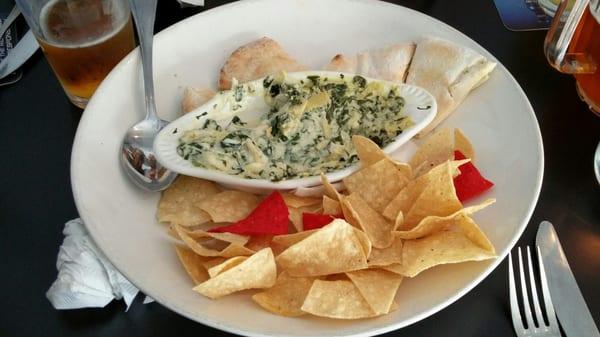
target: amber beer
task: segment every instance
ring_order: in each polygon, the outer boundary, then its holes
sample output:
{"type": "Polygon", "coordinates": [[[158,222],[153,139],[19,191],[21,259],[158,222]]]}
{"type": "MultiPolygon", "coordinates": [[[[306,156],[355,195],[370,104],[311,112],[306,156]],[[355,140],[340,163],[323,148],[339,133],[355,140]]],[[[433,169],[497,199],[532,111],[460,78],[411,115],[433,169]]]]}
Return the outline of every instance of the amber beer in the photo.
{"type": "Polygon", "coordinates": [[[573,74],[576,80],[577,89],[581,98],[587,103],[591,110],[600,116],[600,0],[574,0],[572,7],[569,7],[570,1],[562,0],[557,10],[544,42],[544,51],[547,59],[552,66],[563,73],[573,74]]]}
{"type": "MultiPolygon", "coordinates": [[[[595,113],[600,115],[600,24],[597,18],[591,12],[590,5],[585,10],[573,36],[571,44],[568,53],[578,53],[588,55],[596,65],[596,70],[592,73],[586,73],[574,74],[577,82],[578,91],[581,96],[595,113]]],[[[600,12],[596,16],[600,17],[600,12]]]]}
{"type": "Polygon", "coordinates": [[[39,24],[43,36],[38,36],[38,40],[49,62],[65,91],[74,104],[83,108],[100,83],[117,63],[135,47],[131,17],[125,0],[110,1],[104,0],[51,0],[40,10],[39,24]]]}

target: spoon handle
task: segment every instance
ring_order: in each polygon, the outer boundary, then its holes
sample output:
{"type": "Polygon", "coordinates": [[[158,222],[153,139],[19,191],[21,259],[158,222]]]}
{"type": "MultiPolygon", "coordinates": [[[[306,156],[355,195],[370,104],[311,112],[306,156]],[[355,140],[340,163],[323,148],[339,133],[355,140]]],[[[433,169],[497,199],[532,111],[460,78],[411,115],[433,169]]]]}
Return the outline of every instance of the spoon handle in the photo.
{"type": "Polygon", "coordinates": [[[157,4],[157,0],[129,0],[132,12],[136,25],[139,40],[143,72],[143,84],[145,92],[146,119],[158,120],[154,95],[153,66],[152,62],[153,50],[153,33],[155,18],[157,4]]]}

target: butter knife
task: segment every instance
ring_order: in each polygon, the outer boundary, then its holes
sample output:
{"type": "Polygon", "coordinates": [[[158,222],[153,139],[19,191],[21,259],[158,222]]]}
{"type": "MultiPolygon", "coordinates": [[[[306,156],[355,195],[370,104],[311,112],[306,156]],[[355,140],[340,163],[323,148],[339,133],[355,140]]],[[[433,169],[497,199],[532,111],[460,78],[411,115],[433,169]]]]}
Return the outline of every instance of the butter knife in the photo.
{"type": "Polygon", "coordinates": [[[536,245],[539,247],[548,282],[550,293],[552,300],[555,304],[555,310],[558,318],[565,332],[568,337],[600,337],[600,333],[588,308],[570,268],[553,225],[547,221],[542,221],[539,227],[536,238],[536,245]]]}
{"type": "Polygon", "coordinates": [[[21,66],[24,62],[28,60],[39,47],[39,45],[30,29],[19,41],[17,44],[9,53],[0,63],[0,80],[9,74],[10,74],[21,66]]]}

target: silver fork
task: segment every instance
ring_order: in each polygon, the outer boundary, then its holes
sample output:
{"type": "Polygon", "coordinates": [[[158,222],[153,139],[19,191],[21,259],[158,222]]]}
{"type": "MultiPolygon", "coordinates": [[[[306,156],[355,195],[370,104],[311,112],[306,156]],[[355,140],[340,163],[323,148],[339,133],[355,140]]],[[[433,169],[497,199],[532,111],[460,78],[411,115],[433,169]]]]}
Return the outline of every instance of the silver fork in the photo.
{"type": "Polygon", "coordinates": [[[521,288],[523,304],[523,309],[527,324],[527,328],[524,327],[523,322],[518,303],[512,259],[512,254],[509,253],[509,289],[511,313],[514,329],[518,337],[561,337],[559,327],[550,295],[546,275],[538,246],[537,251],[540,283],[542,288],[542,296],[549,324],[547,326],[544,320],[538,299],[537,288],[534,275],[530,249],[527,245],[528,278],[530,282],[526,282],[525,277],[524,264],[520,246],[518,250],[519,276],[521,288]],[[534,307],[534,312],[538,325],[536,326],[534,322],[528,296],[527,288],[530,288],[534,307]]]}

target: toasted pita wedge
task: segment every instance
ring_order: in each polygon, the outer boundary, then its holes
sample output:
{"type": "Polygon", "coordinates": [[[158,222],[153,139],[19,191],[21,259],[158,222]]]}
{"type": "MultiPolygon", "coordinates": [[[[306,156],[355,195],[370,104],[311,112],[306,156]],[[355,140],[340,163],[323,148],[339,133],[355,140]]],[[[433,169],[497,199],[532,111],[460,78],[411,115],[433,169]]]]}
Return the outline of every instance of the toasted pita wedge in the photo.
{"type": "Polygon", "coordinates": [[[304,70],[306,68],[289,56],[277,42],[267,37],[263,37],[240,47],[234,51],[226,61],[220,72],[219,85],[219,89],[224,90],[230,89],[232,82],[234,78],[241,83],[247,82],[253,80],[281,71],[291,72],[304,70]]]}
{"type": "Polygon", "coordinates": [[[365,51],[351,57],[347,57],[340,54],[336,55],[324,69],[328,70],[353,73],[368,77],[390,81],[403,82],[415,48],[414,43],[402,43],[392,45],[379,49],[365,51]]]}
{"type": "Polygon", "coordinates": [[[356,56],[349,58],[342,54],[337,54],[331,59],[330,63],[323,68],[326,70],[344,72],[355,73],[358,69],[356,56]]]}
{"type": "Polygon", "coordinates": [[[186,87],[183,94],[182,105],[182,110],[184,114],[194,110],[202,105],[212,98],[216,93],[214,90],[208,88],[194,87],[186,87]]]}
{"type": "Polygon", "coordinates": [[[416,85],[424,88],[436,98],[438,109],[437,115],[431,123],[418,134],[423,136],[433,129],[453,112],[458,105],[463,101],[470,91],[485,81],[496,65],[478,53],[472,50],[448,41],[437,38],[427,38],[418,43],[406,79],[406,83],[416,85]]]}

